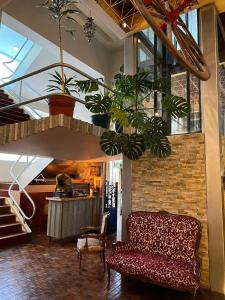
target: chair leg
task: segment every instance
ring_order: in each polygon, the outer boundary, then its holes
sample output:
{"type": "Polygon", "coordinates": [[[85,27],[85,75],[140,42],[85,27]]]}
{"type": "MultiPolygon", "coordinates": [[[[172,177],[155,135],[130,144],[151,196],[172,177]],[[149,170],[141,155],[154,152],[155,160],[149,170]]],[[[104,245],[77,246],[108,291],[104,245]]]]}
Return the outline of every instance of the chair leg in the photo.
{"type": "Polygon", "coordinates": [[[100,262],[102,262],[102,252],[100,250],[100,262]]]}
{"type": "Polygon", "coordinates": [[[80,255],[79,251],[77,251],[77,258],[79,261],[79,255],[80,255]]]}
{"type": "Polygon", "coordinates": [[[110,268],[107,264],[107,268],[108,278],[108,286],[110,283],[110,268]]]}
{"type": "Polygon", "coordinates": [[[103,261],[104,271],[105,273],[105,251],[103,251],[102,254],[103,261]]]}

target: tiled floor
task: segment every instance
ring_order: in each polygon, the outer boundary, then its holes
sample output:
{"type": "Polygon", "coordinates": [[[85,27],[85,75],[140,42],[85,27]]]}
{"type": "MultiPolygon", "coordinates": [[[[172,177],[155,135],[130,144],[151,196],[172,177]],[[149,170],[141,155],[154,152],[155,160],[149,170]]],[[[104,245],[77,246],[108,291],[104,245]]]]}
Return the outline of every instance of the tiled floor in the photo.
{"type": "MultiPolygon", "coordinates": [[[[0,300],[32,300],[55,300],[59,299],[72,300],[97,300],[110,299],[133,300],[188,300],[193,298],[188,294],[180,293],[161,288],[129,278],[123,278],[118,274],[112,271],[111,283],[109,289],[107,286],[107,275],[103,273],[103,269],[98,257],[92,255],[83,261],[83,270],[81,275],[79,275],[78,268],[78,264],[74,249],[74,243],[64,243],[52,242],[48,245],[48,239],[43,235],[36,235],[33,244],[28,244],[5,250],[0,252],[0,300]]],[[[225,298],[215,294],[210,294],[205,292],[197,295],[196,300],[221,300],[225,298]]]]}

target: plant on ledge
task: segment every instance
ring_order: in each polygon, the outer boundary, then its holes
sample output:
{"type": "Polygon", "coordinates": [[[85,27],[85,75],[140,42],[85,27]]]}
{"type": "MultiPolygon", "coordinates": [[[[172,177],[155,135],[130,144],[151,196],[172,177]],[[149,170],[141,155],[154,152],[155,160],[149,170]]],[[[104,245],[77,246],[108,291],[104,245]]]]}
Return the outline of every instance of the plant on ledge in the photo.
{"type": "Polygon", "coordinates": [[[101,149],[108,155],[116,155],[121,153],[131,160],[136,160],[148,149],[155,155],[161,157],[165,157],[171,154],[171,146],[167,136],[169,132],[168,126],[162,117],[157,116],[148,113],[145,105],[151,101],[151,97],[156,93],[161,95],[162,112],[166,113],[175,118],[181,118],[187,116],[190,111],[190,106],[184,98],[172,95],[170,92],[170,81],[166,79],[159,79],[155,81],[151,79],[151,73],[147,71],[141,71],[134,75],[126,75],[122,71],[114,77],[113,90],[105,95],[101,93],[97,93],[93,95],[93,93],[99,90],[98,84],[90,80],[76,81],[76,87],[79,91],[92,94],[85,96],[86,108],[93,112],[106,112],[106,109],[112,120],[119,124],[113,132],[113,130],[105,131],[100,138],[101,149]]]}
{"type": "MultiPolygon", "coordinates": [[[[49,81],[54,83],[54,86],[50,84],[47,90],[52,91],[58,90],[61,93],[49,96],[49,111],[50,115],[61,113],[65,114],[72,117],[75,105],[75,100],[70,93],[72,90],[70,85],[74,77],[67,78],[65,74],[63,65],[61,65],[60,73],[56,72],[53,74],[49,74],[54,78],[49,80],[49,81]]],[[[59,41],[59,45],[60,63],[62,64],[64,63],[63,50],[62,29],[69,32],[73,36],[75,30],[66,28],[63,23],[64,20],[67,20],[73,23],[77,23],[75,19],[71,17],[71,14],[79,13],[79,9],[75,9],[73,5],[77,3],[77,1],[67,0],[48,0],[40,2],[40,6],[49,10],[51,19],[57,22],[58,28],[59,41]]]]}

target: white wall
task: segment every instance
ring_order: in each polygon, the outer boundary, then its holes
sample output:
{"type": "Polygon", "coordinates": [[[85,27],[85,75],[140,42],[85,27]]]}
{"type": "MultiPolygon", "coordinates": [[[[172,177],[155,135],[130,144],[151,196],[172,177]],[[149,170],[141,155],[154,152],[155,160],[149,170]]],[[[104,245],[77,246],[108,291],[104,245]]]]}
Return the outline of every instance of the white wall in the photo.
{"type": "MultiPolygon", "coordinates": [[[[10,175],[9,171],[11,167],[14,162],[10,161],[0,161],[0,182],[11,182],[12,180],[11,176],[10,175]]],[[[21,172],[24,167],[25,167],[26,163],[24,163],[20,162],[18,165],[16,170],[19,172],[21,169],[21,172]]]]}
{"type": "Polygon", "coordinates": [[[115,74],[119,73],[120,68],[124,63],[124,51],[123,47],[116,50],[111,53],[111,60],[110,77],[110,84],[112,81],[115,74]]]}
{"type": "MultiPolygon", "coordinates": [[[[77,26],[76,37],[75,42],[68,33],[64,33],[64,49],[69,53],[92,68],[96,70],[105,76],[107,82],[110,78],[111,51],[102,44],[95,39],[90,43],[85,39],[82,28],[78,24],[77,26]]],[[[47,9],[39,8],[35,7],[40,3],[40,0],[23,0],[21,6],[21,1],[13,0],[3,10],[8,14],[32,29],[52,42],[57,45],[58,43],[57,25],[49,19],[49,13],[47,9]]]]}

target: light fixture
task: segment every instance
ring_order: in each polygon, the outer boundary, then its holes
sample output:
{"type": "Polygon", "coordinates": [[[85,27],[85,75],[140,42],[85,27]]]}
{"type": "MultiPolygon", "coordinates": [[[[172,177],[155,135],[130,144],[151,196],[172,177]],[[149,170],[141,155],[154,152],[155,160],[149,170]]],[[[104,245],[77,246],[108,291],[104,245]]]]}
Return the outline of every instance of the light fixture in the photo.
{"type": "Polygon", "coordinates": [[[154,116],[159,117],[159,112],[155,112],[154,115],[154,116]]]}
{"type": "Polygon", "coordinates": [[[138,41],[139,45],[141,42],[141,40],[139,38],[138,41]]]}
{"type": "Polygon", "coordinates": [[[96,29],[96,25],[94,24],[94,20],[91,16],[86,19],[86,22],[83,27],[85,37],[87,38],[88,42],[90,42],[94,36],[96,29]]]}
{"type": "Polygon", "coordinates": [[[123,28],[126,28],[127,27],[127,23],[125,22],[123,22],[122,25],[123,28]]]}

